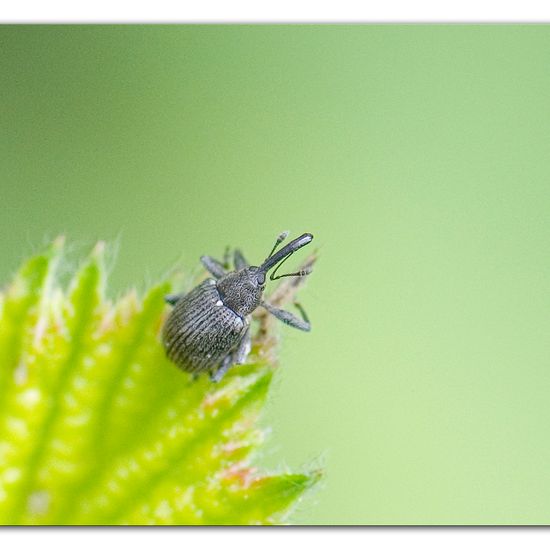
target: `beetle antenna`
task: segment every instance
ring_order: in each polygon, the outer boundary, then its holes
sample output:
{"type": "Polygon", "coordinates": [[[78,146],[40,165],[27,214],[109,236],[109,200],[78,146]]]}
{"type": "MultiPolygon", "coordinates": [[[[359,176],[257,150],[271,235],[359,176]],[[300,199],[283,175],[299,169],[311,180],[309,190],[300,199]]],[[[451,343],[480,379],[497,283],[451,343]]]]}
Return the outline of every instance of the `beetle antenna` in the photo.
{"type": "Polygon", "coordinates": [[[280,279],[280,278],[293,276],[300,277],[306,276],[313,272],[311,268],[303,269],[297,272],[284,274],[276,276],[276,274],[281,265],[286,261],[291,254],[287,257],[282,261],[281,261],[274,271],[270,276],[270,280],[273,281],[280,279]]]}
{"type": "Polygon", "coordinates": [[[289,233],[289,231],[284,231],[278,236],[274,245],[270,253],[267,258],[268,259],[271,257],[281,242],[282,242],[288,237],[289,233]]]}
{"type": "MultiPolygon", "coordinates": [[[[275,248],[259,268],[261,271],[266,272],[278,264],[279,266],[295,252],[312,241],[313,235],[309,233],[305,233],[289,243],[275,253],[274,252],[275,248]]],[[[278,241],[279,241],[276,246],[280,243],[279,239],[284,233],[279,236],[278,241]]],[[[270,276],[271,281],[273,278],[274,274],[270,276]]],[[[288,276],[295,275],[293,274],[288,274],[288,276]]],[[[278,278],[283,276],[279,276],[278,278]]]]}

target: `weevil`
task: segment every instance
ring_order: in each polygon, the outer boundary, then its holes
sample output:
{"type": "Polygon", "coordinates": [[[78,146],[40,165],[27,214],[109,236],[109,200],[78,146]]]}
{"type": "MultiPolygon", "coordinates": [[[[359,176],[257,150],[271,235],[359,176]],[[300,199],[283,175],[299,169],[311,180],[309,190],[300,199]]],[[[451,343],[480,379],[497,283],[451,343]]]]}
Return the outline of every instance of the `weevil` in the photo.
{"type": "Polygon", "coordinates": [[[274,268],[268,279],[272,281],[285,277],[303,277],[312,272],[310,268],[280,275],[276,274],[281,265],[294,253],[311,242],[314,235],[305,233],[278,250],[279,245],[287,238],[289,232],[283,232],[278,237],[270,253],[260,266],[251,266],[238,249],[234,251],[234,271],[228,271],[227,259],[225,264],[209,256],[201,256],[201,263],[213,277],[209,277],[186,294],[170,294],[164,298],[173,308],[167,318],[162,330],[162,340],[168,357],[183,370],[197,375],[208,371],[212,381],[218,382],[233,364],[244,364],[251,348],[250,316],[258,307],[262,307],[287,325],[303,331],[310,331],[311,325],[307,315],[302,307],[296,303],[301,318],[288,311],[276,307],[264,300],[263,295],[268,272],[274,268]]]}

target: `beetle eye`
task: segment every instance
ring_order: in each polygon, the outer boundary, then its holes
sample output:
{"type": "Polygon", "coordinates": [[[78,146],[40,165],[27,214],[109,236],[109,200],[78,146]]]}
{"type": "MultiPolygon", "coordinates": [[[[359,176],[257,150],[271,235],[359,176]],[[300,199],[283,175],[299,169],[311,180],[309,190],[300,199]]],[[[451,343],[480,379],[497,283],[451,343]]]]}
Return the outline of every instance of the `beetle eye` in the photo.
{"type": "Polygon", "coordinates": [[[264,272],[260,272],[257,276],[257,280],[259,285],[262,286],[265,284],[266,275],[264,272]]]}

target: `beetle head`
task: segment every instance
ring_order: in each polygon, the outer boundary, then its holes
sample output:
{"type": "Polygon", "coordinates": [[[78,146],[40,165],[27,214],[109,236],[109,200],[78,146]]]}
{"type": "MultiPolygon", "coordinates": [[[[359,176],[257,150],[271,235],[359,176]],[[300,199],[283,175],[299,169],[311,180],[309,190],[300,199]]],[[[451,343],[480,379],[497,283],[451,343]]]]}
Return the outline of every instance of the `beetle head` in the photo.
{"type": "Polygon", "coordinates": [[[306,233],[295,239],[276,252],[277,247],[288,236],[288,232],[284,232],[278,237],[274,246],[266,260],[259,267],[250,266],[226,275],[218,281],[217,287],[223,302],[226,306],[231,308],[234,312],[243,317],[251,313],[260,305],[268,271],[275,267],[270,276],[270,281],[289,276],[303,276],[309,274],[311,270],[305,270],[276,276],[277,269],[295,252],[312,241],[313,235],[306,233]]]}

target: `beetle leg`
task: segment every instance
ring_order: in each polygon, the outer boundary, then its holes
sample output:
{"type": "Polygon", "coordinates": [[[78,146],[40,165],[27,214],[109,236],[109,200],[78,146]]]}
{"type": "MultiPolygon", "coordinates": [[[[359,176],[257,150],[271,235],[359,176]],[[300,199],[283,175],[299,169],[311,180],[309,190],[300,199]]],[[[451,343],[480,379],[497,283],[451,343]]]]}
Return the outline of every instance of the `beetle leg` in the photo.
{"type": "Polygon", "coordinates": [[[226,271],[229,271],[231,267],[230,260],[231,255],[230,252],[230,248],[228,245],[225,249],[223,259],[223,266],[226,271]]]}
{"type": "Polygon", "coordinates": [[[251,338],[250,329],[251,328],[247,327],[245,332],[237,349],[233,355],[234,363],[238,365],[244,364],[249,353],[251,349],[251,338]]]}
{"type": "Polygon", "coordinates": [[[223,360],[221,365],[216,372],[210,372],[210,378],[212,382],[219,382],[229,369],[229,368],[235,364],[239,365],[244,364],[251,349],[251,339],[250,328],[247,327],[236,351],[227,355],[223,360]]]}
{"type": "Polygon", "coordinates": [[[301,305],[296,302],[294,304],[302,316],[302,319],[300,319],[290,312],[283,309],[277,308],[266,302],[262,301],[261,305],[268,311],[278,319],[288,325],[303,331],[311,331],[311,325],[308,317],[301,305]]]}
{"type": "Polygon", "coordinates": [[[220,381],[228,370],[233,364],[233,354],[229,353],[223,360],[222,363],[216,372],[210,372],[210,380],[216,383],[220,381]]]}
{"type": "Polygon", "coordinates": [[[222,263],[215,259],[209,256],[201,256],[200,260],[203,265],[207,270],[210,274],[211,273],[217,280],[227,274],[222,263]]]}
{"type": "Polygon", "coordinates": [[[164,297],[165,302],[173,306],[178,302],[178,300],[184,296],[184,292],[179,294],[169,294],[164,297]]]}
{"type": "Polygon", "coordinates": [[[238,270],[237,271],[241,269],[249,266],[249,264],[245,258],[240,250],[236,249],[234,252],[234,262],[235,270],[238,270]]]}

